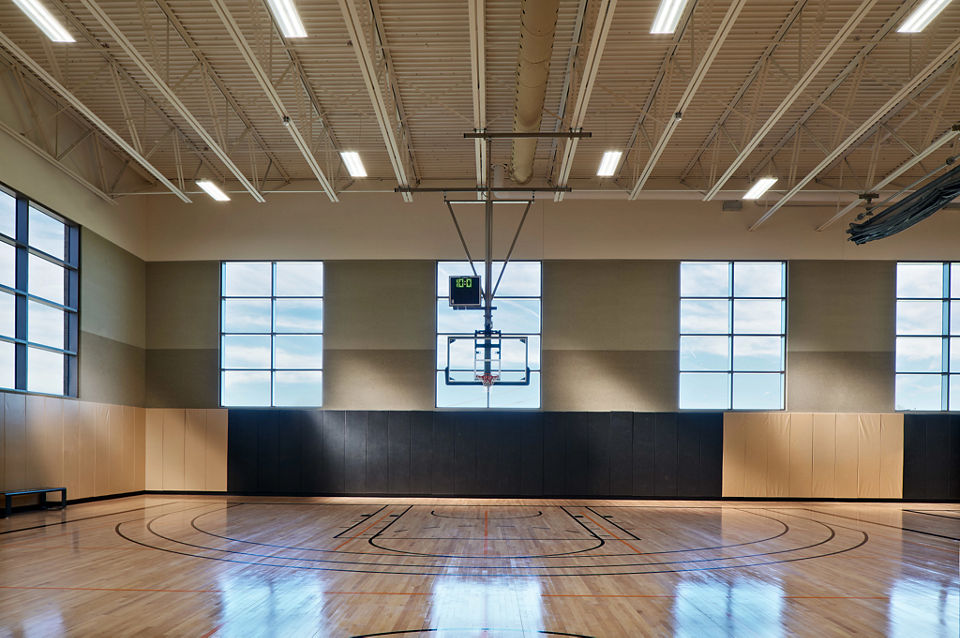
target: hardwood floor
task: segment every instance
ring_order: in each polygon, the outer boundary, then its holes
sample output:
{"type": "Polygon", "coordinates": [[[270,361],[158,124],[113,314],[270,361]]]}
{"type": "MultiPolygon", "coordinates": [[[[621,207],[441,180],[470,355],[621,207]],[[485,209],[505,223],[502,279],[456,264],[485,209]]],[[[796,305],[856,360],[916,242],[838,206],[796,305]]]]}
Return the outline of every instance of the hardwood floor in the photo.
{"type": "Polygon", "coordinates": [[[776,636],[881,635],[956,638],[960,633],[960,504],[876,503],[425,499],[142,496],[71,506],[64,512],[24,512],[0,521],[0,637],[13,636],[597,636],[776,636]]]}

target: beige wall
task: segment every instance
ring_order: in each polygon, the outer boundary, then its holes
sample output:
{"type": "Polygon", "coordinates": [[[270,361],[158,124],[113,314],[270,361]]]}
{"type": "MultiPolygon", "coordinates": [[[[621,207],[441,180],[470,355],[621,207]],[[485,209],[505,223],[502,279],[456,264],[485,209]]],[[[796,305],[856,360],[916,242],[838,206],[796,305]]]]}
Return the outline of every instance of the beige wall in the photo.
{"type": "Polygon", "coordinates": [[[66,486],[69,499],[83,498],[138,491],[143,490],[145,475],[145,409],[68,399],[0,392],[0,488],[12,489],[45,486],[66,486]]]}
{"type": "Polygon", "coordinates": [[[145,489],[169,491],[227,491],[227,411],[220,409],[146,409],[145,447],[146,452],[145,475],[145,489]]]}
{"type": "Polygon", "coordinates": [[[723,480],[722,493],[723,497],[807,498],[902,498],[903,458],[903,414],[801,413],[797,412],[741,413],[724,414],[723,480]]]}

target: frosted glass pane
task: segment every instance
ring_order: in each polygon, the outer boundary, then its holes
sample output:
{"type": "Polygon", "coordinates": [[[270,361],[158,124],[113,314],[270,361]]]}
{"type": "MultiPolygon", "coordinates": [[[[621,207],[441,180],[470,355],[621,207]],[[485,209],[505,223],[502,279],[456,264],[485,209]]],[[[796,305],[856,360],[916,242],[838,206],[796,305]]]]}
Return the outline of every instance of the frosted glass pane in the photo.
{"type": "Polygon", "coordinates": [[[772,374],[758,374],[736,373],[733,376],[733,408],[740,410],[778,410],[783,408],[783,375],[778,373],[772,374]]]}
{"type": "MultiPolygon", "coordinates": [[[[499,299],[495,301],[496,308],[493,312],[493,323],[494,329],[505,333],[536,334],[540,332],[541,303],[539,299],[499,299]]],[[[458,311],[460,312],[476,312],[478,311],[458,311]]]]}
{"type": "Polygon", "coordinates": [[[64,391],[64,355],[31,347],[27,349],[27,391],[63,395],[64,391]]]}
{"type": "Polygon", "coordinates": [[[271,299],[225,299],[222,306],[223,319],[222,331],[226,333],[271,333],[271,299]]]}
{"type": "Polygon", "coordinates": [[[685,299],[680,301],[680,333],[685,334],[726,334],[730,332],[730,302],[726,299],[705,300],[701,299],[685,299]]]}
{"type": "Polygon", "coordinates": [[[13,389],[15,385],[15,347],[13,343],[0,341],[0,387],[13,389]]]}
{"type": "Polygon", "coordinates": [[[58,348],[64,348],[65,323],[63,311],[31,300],[28,304],[28,341],[58,348]]]}
{"type": "Polygon", "coordinates": [[[318,297],[323,295],[323,262],[276,262],[276,296],[314,296],[318,297]]]}
{"type": "Polygon", "coordinates": [[[30,254],[28,260],[28,293],[58,303],[64,303],[65,275],[64,268],[35,255],[30,254]]]}
{"type": "Polygon", "coordinates": [[[279,371],[274,374],[274,406],[322,406],[322,372],[316,371],[279,371]]]}
{"type": "Polygon", "coordinates": [[[938,298],[943,297],[943,267],[941,263],[899,263],[897,267],[897,297],[938,298]]]}
{"type": "Polygon", "coordinates": [[[319,369],[323,367],[323,335],[279,335],[274,337],[274,366],[278,369],[319,369]]]}
{"type": "Polygon", "coordinates": [[[276,299],[275,304],[275,331],[286,333],[318,333],[323,331],[323,299],[276,299]]]}
{"type": "Polygon", "coordinates": [[[745,337],[735,336],[733,340],[733,370],[738,371],[783,371],[783,341],[781,337],[745,337]]]}
{"type": "Polygon", "coordinates": [[[680,341],[680,370],[687,371],[703,370],[707,371],[730,370],[730,346],[729,337],[724,336],[714,337],[690,336],[681,336],[680,341]]]}
{"type": "Polygon", "coordinates": [[[0,291],[0,335],[6,336],[11,338],[15,338],[15,299],[14,295],[0,291]]]}
{"type": "Polygon", "coordinates": [[[464,333],[471,334],[476,330],[483,329],[483,313],[479,310],[455,310],[450,307],[446,299],[437,299],[437,333],[464,333]]]}
{"type": "Polygon", "coordinates": [[[489,407],[500,408],[540,408],[540,373],[532,372],[529,385],[520,385],[512,386],[495,384],[490,390],[489,407]]]}
{"type": "Polygon", "coordinates": [[[941,410],[941,376],[937,374],[896,374],[895,410],[922,410],[937,411],[941,410]]]}
{"type": "Polygon", "coordinates": [[[270,372],[224,371],[222,375],[222,394],[221,401],[223,406],[271,406],[271,383],[270,372]]]}
{"type": "Polygon", "coordinates": [[[3,190],[0,190],[0,232],[9,237],[15,238],[16,228],[16,198],[3,190]]]}
{"type": "Polygon", "coordinates": [[[784,297],[784,284],[785,268],[783,262],[734,262],[734,296],[741,297],[784,297]]]}
{"type": "Polygon", "coordinates": [[[680,275],[681,285],[681,297],[730,297],[729,262],[682,262],[680,275]]]}
{"type": "Polygon", "coordinates": [[[227,335],[223,337],[221,355],[223,368],[254,368],[269,369],[271,365],[271,339],[269,335],[261,336],[227,335]]]}
{"type": "Polygon", "coordinates": [[[949,410],[954,411],[960,411],[960,375],[950,375],[949,380],[949,410]]]}
{"type": "Polygon", "coordinates": [[[15,288],[16,274],[15,257],[16,251],[15,247],[4,242],[0,242],[0,284],[11,288],[15,288]]]}
{"type": "Polygon", "coordinates": [[[481,386],[455,386],[447,385],[445,381],[445,375],[443,371],[437,371],[437,407],[445,407],[449,408],[460,407],[482,408],[487,406],[487,396],[486,389],[481,386]]]}
{"type": "Polygon", "coordinates": [[[897,337],[896,342],[896,372],[941,372],[943,363],[942,358],[943,340],[939,337],[928,338],[924,337],[897,337]]]}
{"type": "Polygon", "coordinates": [[[897,301],[896,331],[897,335],[937,335],[942,334],[943,318],[942,320],[943,303],[939,301],[897,301]]]}
{"type": "Polygon", "coordinates": [[[28,242],[31,247],[41,250],[60,259],[65,259],[65,225],[59,221],[31,206],[29,210],[28,231],[28,242]]]}
{"type": "Polygon", "coordinates": [[[238,296],[269,297],[272,293],[272,264],[268,262],[224,262],[223,267],[223,296],[238,296]]]}
{"type": "Polygon", "coordinates": [[[679,408],[684,409],[730,409],[730,375],[726,373],[681,373],[679,380],[679,408]]]}
{"type": "Polygon", "coordinates": [[[734,333],[741,334],[783,334],[785,330],[783,307],[784,303],[781,299],[741,300],[734,300],[734,333]]]}

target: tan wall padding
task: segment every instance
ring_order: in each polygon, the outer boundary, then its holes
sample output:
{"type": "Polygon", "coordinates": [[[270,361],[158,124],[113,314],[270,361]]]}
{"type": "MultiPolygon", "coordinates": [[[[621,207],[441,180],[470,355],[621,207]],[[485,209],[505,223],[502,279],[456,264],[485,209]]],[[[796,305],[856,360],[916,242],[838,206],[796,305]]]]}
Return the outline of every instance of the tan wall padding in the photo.
{"type": "Polygon", "coordinates": [[[69,499],[74,499],[138,491],[144,488],[144,452],[145,409],[141,408],[96,403],[43,396],[0,393],[0,439],[0,489],[11,489],[37,487],[67,487],[69,499]]]}
{"type": "Polygon", "coordinates": [[[227,479],[227,409],[147,409],[145,433],[145,489],[152,490],[226,491],[227,479]]]}
{"type": "Polygon", "coordinates": [[[731,413],[724,414],[723,497],[802,498],[901,498],[903,467],[903,418],[902,414],[798,413],[731,413]]]}

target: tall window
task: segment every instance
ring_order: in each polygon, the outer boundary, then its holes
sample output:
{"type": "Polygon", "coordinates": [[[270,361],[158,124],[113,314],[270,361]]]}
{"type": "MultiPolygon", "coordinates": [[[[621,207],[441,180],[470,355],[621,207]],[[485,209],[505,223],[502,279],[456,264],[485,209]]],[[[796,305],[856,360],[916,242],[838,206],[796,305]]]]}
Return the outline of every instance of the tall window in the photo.
{"type": "Polygon", "coordinates": [[[19,194],[0,188],[0,387],[56,395],[77,396],[78,297],[79,229],[19,194]]]}
{"type": "Polygon", "coordinates": [[[679,405],[681,409],[731,409],[739,410],[784,409],[786,267],[784,262],[681,262],[681,273],[679,383],[679,405]]]}
{"type": "MultiPolygon", "coordinates": [[[[540,408],[541,294],[541,263],[526,261],[510,262],[504,271],[502,262],[494,262],[492,273],[494,283],[500,279],[493,305],[493,327],[505,337],[526,337],[526,341],[506,338],[502,342],[501,362],[502,380],[508,381],[521,377],[520,369],[530,366],[529,383],[525,385],[494,384],[489,390],[481,385],[447,384],[448,348],[449,366],[455,379],[474,380],[475,354],[472,341],[463,339],[450,346],[449,337],[455,335],[472,335],[483,328],[483,310],[458,310],[451,308],[448,301],[450,277],[473,274],[468,261],[458,262],[438,262],[436,311],[437,323],[437,386],[436,407],[505,408],[540,408]]],[[[484,264],[478,261],[475,266],[481,277],[481,286],[485,289],[484,264]]]]}
{"type": "Polygon", "coordinates": [[[221,287],[221,404],[226,406],[322,406],[323,332],[323,262],[269,262],[224,262],[222,266],[221,287]]]}
{"type": "Polygon", "coordinates": [[[901,263],[897,265],[896,350],[896,375],[895,406],[897,410],[960,410],[960,263],[901,263]]]}

